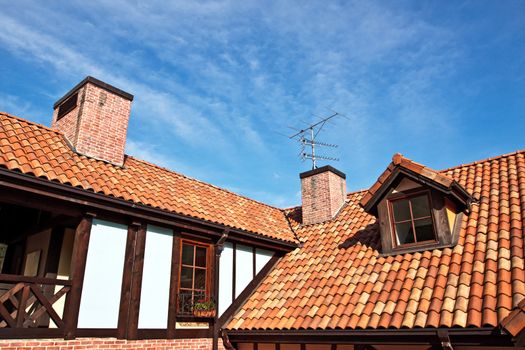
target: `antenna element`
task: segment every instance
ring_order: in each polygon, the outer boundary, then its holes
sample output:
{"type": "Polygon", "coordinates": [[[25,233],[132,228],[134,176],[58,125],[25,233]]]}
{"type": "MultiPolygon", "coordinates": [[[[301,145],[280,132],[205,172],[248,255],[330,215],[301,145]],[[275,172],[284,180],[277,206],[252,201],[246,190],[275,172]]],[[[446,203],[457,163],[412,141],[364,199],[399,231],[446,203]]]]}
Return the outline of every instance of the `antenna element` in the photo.
{"type": "Polygon", "coordinates": [[[301,149],[300,156],[302,160],[309,159],[312,161],[312,169],[317,169],[317,160],[321,159],[325,160],[338,161],[340,159],[317,154],[316,153],[316,146],[321,146],[326,147],[337,148],[338,145],[321,142],[314,140],[317,136],[326,123],[331,119],[341,114],[334,111],[332,115],[328,116],[317,122],[308,126],[307,128],[299,130],[299,131],[288,137],[291,139],[295,139],[301,143],[301,149]],[[306,147],[310,147],[310,154],[305,151],[306,147]]]}

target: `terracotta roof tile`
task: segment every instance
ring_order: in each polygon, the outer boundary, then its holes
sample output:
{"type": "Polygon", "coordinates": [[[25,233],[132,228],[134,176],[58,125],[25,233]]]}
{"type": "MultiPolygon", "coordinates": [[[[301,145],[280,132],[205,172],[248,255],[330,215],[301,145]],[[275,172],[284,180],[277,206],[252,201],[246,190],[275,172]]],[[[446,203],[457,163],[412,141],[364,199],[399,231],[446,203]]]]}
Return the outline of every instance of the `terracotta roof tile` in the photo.
{"type": "MultiPolygon", "coordinates": [[[[281,318],[273,319],[261,316],[252,324],[262,324],[269,329],[281,329],[283,323],[290,329],[310,327],[321,329],[334,329],[492,326],[496,327],[501,323],[513,335],[525,328],[525,282],[524,259],[525,185],[525,150],[433,173],[427,173],[427,168],[414,162],[406,166],[445,183],[456,182],[480,201],[472,205],[470,213],[463,218],[458,244],[453,248],[439,249],[381,257],[379,234],[375,218],[364,211],[360,204],[372,195],[367,191],[348,194],[348,203],[333,221],[302,227],[296,219],[300,213],[300,208],[289,209],[286,213],[304,246],[286,255],[262,282],[259,289],[277,292],[283,309],[293,309],[294,320],[289,322],[281,321],[289,315],[286,311],[281,318]],[[297,308],[293,297],[281,292],[284,284],[275,284],[276,279],[290,281],[317,281],[308,284],[310,297],[301,301],[305,308],[297,308]],[[308,312],[313,305],[321,305],[315,314],[320,320],[309,320],[308,312]],[[325,299],[326,293],[335,294],[331,300],[325,299]],[[325,280],[319,276],[331,276],[325,280]]],[[[228,329],[250,329],[253,319],[243,319],[245,308],[253,302],[258,302],[268,296],[255,292],[228,325],[228,329]]],[[[377,181],[384,182],[397,164],[401,164],[406,159],[396,154],[392,163],[377,181]]]]}
{"type": "Polygon", "coordinates": [[[43,126],[0,112],[0,167],[68,185],[175,213],[192,217],[272,238],[295,243],[295,237],[282,210],[250,199],[137,159],[127,155],[123,168],[77,154],[70,149],[61,133],[43,126]]]}

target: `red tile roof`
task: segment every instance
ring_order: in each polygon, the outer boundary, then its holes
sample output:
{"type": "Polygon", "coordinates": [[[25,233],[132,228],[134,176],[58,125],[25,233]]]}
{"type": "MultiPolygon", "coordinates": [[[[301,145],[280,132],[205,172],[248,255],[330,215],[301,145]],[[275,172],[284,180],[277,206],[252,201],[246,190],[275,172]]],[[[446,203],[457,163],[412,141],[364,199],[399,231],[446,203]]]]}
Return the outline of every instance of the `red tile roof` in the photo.
{"type": "MultiPolygon", "coordinates": [[[[333,221],[300,227],[300,208],[291,209],[288,213],[299,238],[305,244],[283,257],[227,325],[227,329],[247,330],[252,329],[282,330],[321,329],[363,329],[435,327],[496,327],[525,301],[524,241],[525,223],[525,150],[514,153],[441,171],[438,175],[448,181],[456,181],[480,202],[473,204],[470,213],[463,218],[458,244],[452,248],[437,249],[389,256],[380,256],[380,238],[375,217],[366,213],[360,205],[367,191],[348,194],[348,203],[333,221]]],[[[511,329],[513,334],[518,332],[523,322],[523,307],[513,313],[514,318],[519,319],[511,329]]]]}
{"type": "Polygon", "coordinates": [[[223,225],[268,237],[289,242],[295,242],[294,235],[282,210],[247,198],[132,157],[127,156],[123,167],[116,166],[75,153],[67,144],[61,132],[0,112],[0,167],[48,180],[141,204],[223,225]]]}

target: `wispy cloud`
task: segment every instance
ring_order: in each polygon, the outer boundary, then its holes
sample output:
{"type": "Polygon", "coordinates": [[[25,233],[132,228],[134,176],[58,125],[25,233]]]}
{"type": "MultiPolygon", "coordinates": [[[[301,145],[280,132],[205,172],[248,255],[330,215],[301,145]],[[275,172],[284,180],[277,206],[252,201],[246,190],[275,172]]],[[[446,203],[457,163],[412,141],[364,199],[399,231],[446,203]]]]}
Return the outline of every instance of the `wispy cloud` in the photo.
{"type": "MultiPolygon", "coordinates": [[[[179,168],[192,169],[213,181],[252,190],[258,196],[268,197],[241,175],[247,172],[272,179],[274,173],[296,174],[301,166],[295,154],[299,151],[283,137],[275,137],[274,129],[287,134],[287,126],[300,126],[330,112],[329,107],[347,115],[349,119],[341,119],[323,133],[324,138],[340,144],[341,169],[360,169],[364,175],[371,171],[370,159],[382,152],[398,151],[408,142],[430,146],[438,136],[453,141],[457,135],[458,111],[448,103],[445,86],[455,79],[467,56],[462,39],[454,28],[428,16],[424,7],[375,1],[319,2],[272,2],[220,0],[189,2],[168,2],[157,0],[142,2],[120,0],[106,1],[35,2],[21,0],[3,5],[0,15],[0,48],[16,59],[35,64],[55,79],[49,88],[56,94],[55,99],[85,75],[93,75],[134,94],[135,98],[131,121],[129,152],[179,168]],[[168,160],[176,157],[176,165],[168,160]]],[[[280,182],[268,184],[276,187],[275,194],[291,191],[295,175],[282,176],[280,182]]],[[[515,67],[515,77],[524,75],[515,67]]],[[[512,32],[522,27],[517,21],[512,32]]]]}

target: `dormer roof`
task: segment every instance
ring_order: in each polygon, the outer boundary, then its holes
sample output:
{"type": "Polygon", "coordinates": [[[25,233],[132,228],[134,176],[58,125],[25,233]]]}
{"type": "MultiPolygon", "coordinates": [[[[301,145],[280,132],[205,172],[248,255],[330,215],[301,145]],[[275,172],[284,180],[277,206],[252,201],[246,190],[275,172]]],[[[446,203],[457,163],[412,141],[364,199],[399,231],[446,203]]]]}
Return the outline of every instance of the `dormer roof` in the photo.
{"type": "Polygon", "coordinates": [[[397,153],[392,157],[392,161],[373,185],[367,190],[360,202],[365,211],[372,214],[377,214],[376,207],[388,190],[400,176],[407,177],[421,184],[437,190],[448,196],[466,209],[472,200],[472,195],[455,180],[451,177],[447,175],[423,165],[405,157],[401,153],[397,153]]]}

